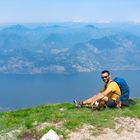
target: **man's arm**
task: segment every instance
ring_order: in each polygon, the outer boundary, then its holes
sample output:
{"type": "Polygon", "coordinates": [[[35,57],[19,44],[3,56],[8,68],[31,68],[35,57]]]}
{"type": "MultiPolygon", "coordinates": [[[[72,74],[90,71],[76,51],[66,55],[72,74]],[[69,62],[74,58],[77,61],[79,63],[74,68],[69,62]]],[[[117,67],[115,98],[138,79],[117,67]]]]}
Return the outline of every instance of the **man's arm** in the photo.
{"type": "Polygon", "coordinates": [[[100,92],[93,97],[92,101],[92,105],[97,101],[103,98],[108,95],[111,91],[110,89],[107,89],[103,91],[101,92],[100,92]]]}

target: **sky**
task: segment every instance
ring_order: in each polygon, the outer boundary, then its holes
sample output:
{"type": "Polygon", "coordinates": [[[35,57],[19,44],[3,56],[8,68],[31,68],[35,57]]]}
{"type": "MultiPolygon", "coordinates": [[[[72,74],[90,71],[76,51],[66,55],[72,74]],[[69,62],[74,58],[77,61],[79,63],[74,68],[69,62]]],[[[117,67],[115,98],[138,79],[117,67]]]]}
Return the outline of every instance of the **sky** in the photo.
{"type": "Polygon", "coordinates": [[[140,0],[0,0],[0,23],[12,23],[16,22],[20,23],[24,22],[25,23],[42,22],[40,23],[55,22],[67,22],[71,21],[76,22],[128,22],[126,21],[133,22],[140,22],[140,0]]]}

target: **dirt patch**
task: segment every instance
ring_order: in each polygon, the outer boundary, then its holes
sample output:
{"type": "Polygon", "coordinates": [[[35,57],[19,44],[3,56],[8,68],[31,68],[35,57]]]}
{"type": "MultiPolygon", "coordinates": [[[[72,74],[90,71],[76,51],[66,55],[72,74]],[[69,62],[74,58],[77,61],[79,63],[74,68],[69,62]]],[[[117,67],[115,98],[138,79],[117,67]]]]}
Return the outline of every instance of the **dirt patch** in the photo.
{"type": "Polygon", "coordinates": [[[19,129],[17,130],[11,130],[10,132],[4,133],[6,132],[1,132],[0,135],[0,140],[17,140],[17,139],[13,137],[17,135],[22,131],[19,129]]]}
{"type": "Polygon", "coordinates": [[[76,131],[69,134],[67,140],[75,140],[73,139],[80,140],[103,140],[107,139],[108,140],[117,139],[119,138],[121,140],[140,140],[140,119],[136,118],[132,118],[126,117],[128,118],[116,118],[115,121],[115,127],[114,129],[106,128],[102,130],[101,134],[97,136],[94,132],[95,130],[96,132],[96,128],[90,125],[84,125],[80,128],[76,130],[76,131]]]}
{"type": "Polygon", "coordinates": [[[40,137],[36,135],[29,132],[26,132],[23,134],[22,135],[20,138],[20,140],[39,140],[40,138],[40,137]]]}

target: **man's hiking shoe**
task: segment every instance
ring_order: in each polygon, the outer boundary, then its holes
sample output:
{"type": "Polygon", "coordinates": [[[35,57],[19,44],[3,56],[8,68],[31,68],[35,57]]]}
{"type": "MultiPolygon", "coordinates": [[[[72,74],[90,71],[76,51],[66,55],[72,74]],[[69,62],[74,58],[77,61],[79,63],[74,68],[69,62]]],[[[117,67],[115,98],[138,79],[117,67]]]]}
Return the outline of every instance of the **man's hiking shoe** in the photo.
{"type": "Polygon", "coordinates": [[[75,107],[79,108],[82,107],[82,103],[79,101],[75,100],[73,101],[75,105],[75,107]]]}

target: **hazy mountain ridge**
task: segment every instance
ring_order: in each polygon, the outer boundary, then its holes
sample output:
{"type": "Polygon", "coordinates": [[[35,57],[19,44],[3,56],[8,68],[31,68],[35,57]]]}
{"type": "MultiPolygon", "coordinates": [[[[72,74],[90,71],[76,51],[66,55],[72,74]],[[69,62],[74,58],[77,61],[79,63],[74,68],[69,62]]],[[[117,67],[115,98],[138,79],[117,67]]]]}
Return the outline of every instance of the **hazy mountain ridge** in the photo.
{"type": "Polygon", "coordinates": [[[107,27],[105,28],[98,27],[93,24],[68,24],[49,25],[43,26],[39,25],[35,28],[31,28],[24,25],[15,25],[1,29],[0,32],[0,73],[21,73],[19,74],[28,73],[33,73],[31,74],[40,73],[66,73],[85,72],[89,72],[106,68],[116,70],[140,70],[140,61],[139,63],[140,55],[140,37],[138,34],[138,30],[135,35],[135,28],[132,33],[131,25],[130,28],[130,32],[127,26],[127,31],[118,27],[111,28],[107,27]]]}

